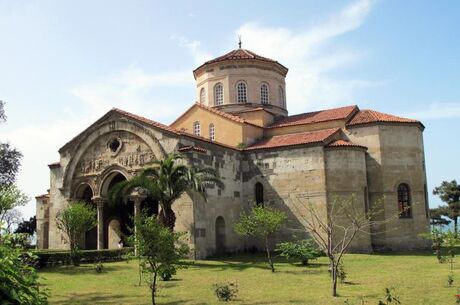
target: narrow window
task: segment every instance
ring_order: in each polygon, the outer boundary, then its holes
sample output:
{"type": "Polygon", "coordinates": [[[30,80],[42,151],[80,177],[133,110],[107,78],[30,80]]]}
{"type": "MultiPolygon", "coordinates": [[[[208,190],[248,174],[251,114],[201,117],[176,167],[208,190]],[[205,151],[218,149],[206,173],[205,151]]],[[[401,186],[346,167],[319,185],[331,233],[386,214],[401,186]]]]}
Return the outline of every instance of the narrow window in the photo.
{"type": "Polygon", "coordinates": [[[219,83],[215,85],[214,90],[214,104],[217,105],[222,105],[223,103],[223,85],[220,83],[219,83]]]}
{"type": "Polygon", "coordinates": [[[194,135],[199,136],[201,135],[201,131],[200,124],[198,121],[195,121],[193,124],[193,131],[194,135]]]}
{"type": "Polygon", "coordinates": [[[398,186],[397,194],[398,198],[398,207],[400,218],[407,218],[411,217],[411,203],[410,190],[408,185],[404,183],[403,183],[398,186]]]}
{"type": "Polygon", "coordinates": [[[286,107],[285,104],[285,100],[284,91],[282,87],[280,85],[279,87],[279,102],[280,106],[284,108],[286,107]]]}
{"type": "Polygon", "coordinates": [[[264,201],[264,190],[263,185],[259,182],[258,181],[255,185],[255,200],[257,205],[263,205],[264,201]]]}
{"type": "Polygon", "coordinates": [[[264,82],[261,86],[260,91],[261,103],[264,104],[268,104],[269,102],[269,89],[267,84],[265,83],[264,82]]]}
{"type": "Polygon", "coordinates": [[[203,104],[205,103],[206,93],[205,94],[205,90],[203,87],[200,91],[200,103],[203,104]]]}
{"type": "Polygon", "coordinates": [[[247,103],[247,88],[246,83],[242,82],[239,82],[237,85],[237,102],[240,103],[247,103]]]}
{"type": "Polygon", "coordinates": [[[215,127],[213,123],[212,122],[209,126],[209,138],[211,141],[215,141],[215,127]]]}

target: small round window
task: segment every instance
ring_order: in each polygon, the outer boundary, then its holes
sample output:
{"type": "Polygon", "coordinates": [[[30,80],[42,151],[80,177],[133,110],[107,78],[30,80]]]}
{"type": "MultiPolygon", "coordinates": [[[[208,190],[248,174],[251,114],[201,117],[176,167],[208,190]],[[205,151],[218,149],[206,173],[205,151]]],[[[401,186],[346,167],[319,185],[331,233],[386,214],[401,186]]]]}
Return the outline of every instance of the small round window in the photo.
{"type": "Polygon", "coordinates": [[[121,141],[120,140],[115,138],[116,139],[112,139],[109,143],[109,149],[113,152],[115,153],[119,149],[121,145],[121,141]]]}

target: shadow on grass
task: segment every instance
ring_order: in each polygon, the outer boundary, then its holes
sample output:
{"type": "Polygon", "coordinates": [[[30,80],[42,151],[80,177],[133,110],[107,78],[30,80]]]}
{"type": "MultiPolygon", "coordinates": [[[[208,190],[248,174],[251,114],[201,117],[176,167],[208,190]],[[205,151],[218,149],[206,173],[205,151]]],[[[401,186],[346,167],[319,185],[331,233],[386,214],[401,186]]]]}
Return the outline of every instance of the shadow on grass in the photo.
{"type": "Polygon", "coordinates": [[[124,265],[110,265],[108,266],[104,265],[104,269],[102,273],[97,273],[93,265],[91,264],[80,265],[80,266],[76,267],[72,265],[68,265],[53,267],[44,268],[40,269],[40,273],[45,276],[48,273],[58,273],[67,275],[82,274],[87,274],[92,273],[96,275],[103,275],[109,272],[124,270],[126,269],[124,265]]]}
{"type": "MultiPolygon", "coordinates": [[[[145,302],[139,303],[139,301],[135,300],[136,296],[132,296],[119,294],[111,294],[97,292],[89,293],[68,294],[60,300],[53,303],[55,304],[62,305],[79,304],[83,305],[92,304],[107,304],[111,305],[120,304],[151,304],[151,300],[148,298],[145,299],[145,302]]],[[[163,302],[160,304],[177,305],[182,304],[192,301],[190,300],[176,300],[178,301],[167,302],[163,302]]],[[[162,297],[160,293],[157,297],[162,297]]]]}

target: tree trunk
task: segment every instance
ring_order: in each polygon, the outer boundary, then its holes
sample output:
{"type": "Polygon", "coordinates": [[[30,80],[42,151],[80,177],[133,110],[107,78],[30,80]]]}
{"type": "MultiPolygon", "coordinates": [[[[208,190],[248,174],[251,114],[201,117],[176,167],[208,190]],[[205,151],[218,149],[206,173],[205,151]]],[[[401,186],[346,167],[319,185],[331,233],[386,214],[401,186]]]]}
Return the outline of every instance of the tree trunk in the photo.
{"type": "Polygon", "coordinates": [[[458,233],[458,216],[457,216],[455,217],[454,218],[454,233],[456,237],[458,233]]]}
{"type": "Polygon", "coordinates": [[[332,266],[332,295],[333,297],[337,297],[337,274],[338,264],[335,264],[333,261],[332,266]]]}
{"type": "Polygon", "coordinates": [[[156,305],[155,299],[156,289],[156,280],[157,276],[155,272],[153,280],[151,284],[151,293],[152,305],[156,305]]]}
{"type": "Polygon", "coordinates": [[[161,224],[162,224],[168,228],[172,231],[174,230],[174,229],[176,218],[174,211],[170,208],[164,208],[160,214],[159,216],[159,220],[161,224]]]}
{"type": "Polygon", "coordinates": [[[265,236],[265,245],[268,259],[270,267],[272,272],[276,272],[275,271],[274,265],[271,258],[269,246],[268,236],[265,236]]]}

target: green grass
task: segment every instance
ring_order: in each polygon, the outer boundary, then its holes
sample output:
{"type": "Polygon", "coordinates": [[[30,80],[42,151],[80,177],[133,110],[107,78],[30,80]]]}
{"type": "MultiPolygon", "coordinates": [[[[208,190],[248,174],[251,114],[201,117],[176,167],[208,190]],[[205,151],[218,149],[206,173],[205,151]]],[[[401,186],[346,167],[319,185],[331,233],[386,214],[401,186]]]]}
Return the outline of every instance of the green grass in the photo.
{"type": "MultiPolygon", "coordinates": [[[[347,298],[350,304],[361,305],[362,297],[365,304],[378,304],[378,300],[384,299],[384,287],[395,287],[396,294],[404,305],[455,304],[455,296],[457,288],[447,288],[447,278],[450,271],[449,263],[439,264],[432,254],[408,254],[370,255],[350,254],[345,257],[344,263],[348,274],[347,283],[338,285],[339,298],[330,298],[330,279],[328,275],[327,258],[321,258],[310,267],[303,267],[286,263],[280,259],[276,264],[277,272],[272,274],[262,256],[237,256],[219,260],[197,261],[187,269],[179,271],[174,280],[167,282],[159,282],[157,304],[223,304],[217,301],[212,289],[214,283],[228,281],[236,281],[239,289],[237,299],[229,304],[310,304],[319,305],[344,304],[347,298]]],[[[150,304],[150,292],[146,284],[138,287],[138,271],[137,260],[127,262],[105,263],[105,273],[97,274],[91,264],[78,267],[64,266],[44,269],[39,272],[43,286],[50,290],[50,304],[150,304]]],[[[458,282],[454,283],[460,285],[460,267],[454,266],[454,273],[458,282]]]]}

